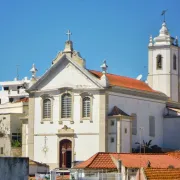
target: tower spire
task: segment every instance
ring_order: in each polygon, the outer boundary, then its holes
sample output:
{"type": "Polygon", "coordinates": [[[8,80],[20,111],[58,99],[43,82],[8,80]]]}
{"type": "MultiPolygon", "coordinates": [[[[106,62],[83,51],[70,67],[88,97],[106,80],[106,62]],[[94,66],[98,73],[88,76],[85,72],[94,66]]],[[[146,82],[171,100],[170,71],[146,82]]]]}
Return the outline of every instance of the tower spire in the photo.
{"type": "Polygon", "coordinates": [[[109,83],[108,78],[106,72],[107,74],[107,69],[108,67],[106,63],[106,60],[104,60],[102,65],[100,66],[102,69],[102,74],[101,78],[100,82],[101,80],[101,85],[104,87],[108,87],[109,85],[109,83]]]}
{"type": "Polygon", "coordinates": [[[66,34],[68,37],[68,39],[65,43],[65,48],[63,52],[67,54],[67,53],[71,55],[72,57],[73,48],[73,44],[71,40],[70,39],[70,38],[72,34],[69,29],[66,34]]]}
{"type": "Polygon", "coordinates": [[[32,74],[32,79],[35,79],[36,77],[36,72],[38,71],[35,66],[35,64],[33,64],[31,70],[30,71],[32,74]]]}
{"type": "Polygon", "coordinates": [[[70,41],[70,37],[72,34],[69,29],[66,34],[68,37],[68,41],[70,41]]]}
{"type": "Polygon", "coordinates": [[[165,15],[167,11],[167,9],[165,10],[163,10],[161,14],[163,17],[164,15],[164,23],[166,19],[165,20],[165,15]]]}

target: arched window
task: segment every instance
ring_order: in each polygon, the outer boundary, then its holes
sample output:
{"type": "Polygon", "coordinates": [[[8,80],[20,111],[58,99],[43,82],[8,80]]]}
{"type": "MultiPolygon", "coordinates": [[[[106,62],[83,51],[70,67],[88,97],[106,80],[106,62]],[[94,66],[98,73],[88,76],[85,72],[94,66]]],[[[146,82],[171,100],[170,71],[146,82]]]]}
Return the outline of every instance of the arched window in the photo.
{"type": "Polygon", "coordinates": [[[157,69],[162,69],[162,56],[161,55],[157,55],[157,66],[156,64],[157,69]]]}
{"type": "Polygon", "coordinates": [[[71,94],[67,93],[66,93],[62,95],[61,108],[62,106],[61,111],[61,118],[70,118],[71,116],[72,101],[72,99],[71,94]]]}
{"type": "Polygon", "coordinates": [[[174,55],[173,58],[173,69],[176,70],[176,55],[174,55]]]}
{"type": "Polygon", "coordinates": [[[43,119],[50,118],[51,118],[51,100],[49,99],[44,99],[43,102],[43,119]]]}
{"type": "Polygon", "coordinates": [[[82,109],[83,107],[82,112],[83,118],[86,117],[90,117],[91,107],[91,102],[90,97],[84,97],[83,100],[83,105],[82,109]]]}

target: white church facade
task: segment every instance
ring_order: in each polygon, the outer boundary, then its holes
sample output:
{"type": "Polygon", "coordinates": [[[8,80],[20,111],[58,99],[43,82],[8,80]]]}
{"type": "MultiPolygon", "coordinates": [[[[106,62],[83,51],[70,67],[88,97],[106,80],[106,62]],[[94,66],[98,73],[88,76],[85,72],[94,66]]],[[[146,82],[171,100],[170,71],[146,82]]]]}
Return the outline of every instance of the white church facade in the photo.
{"type": "MultiPolygon", "coordinates": [[[[140,80],[107,73],[107,65],[105,60],[101,67],[103,72],[87,69],[85,65],[85,61],[78,52],[73,49],[73,44],[71,40],[66,41],[64,51],[60,52],[52,63],[50,68],[40,79],[36,80],[36,69],[34,69],[33,84],[28,90],[29,96],[29,118],[26,130],[28,135],[26,142],[26,155],[37,161],[49,164],[51,168],[67,168],[72,166],[77,162],[85,160],[97,152],[131,152],[132,147],[136,147],[135,143],[139,142],[152,140],[153,143],[161,147],[171,148],[165,141],[164,122],[166,117],[172,119],[171,114],[178,119],[179,83],[179,53],[178,40],[171,37],[164,21],[159,36],[153,39],[150,36],[149,49],[149,63],[148,84],[140,80]],[[169,108],[169,104],[174,108],[169,115],[166,113],[169,108]]],[[[170,136],[166,133],[166,140],[170,136]]]]}
{"type": "Polygon", "coordinates": [[[180,145],[179,138],[180,122],[179,85],[180,51],[177,38],[172,38],[169,33],[164,21],[158,37],[150,38],[148,49],[148,81],[147,83],[140,80],[108,73],[108,67],[105,60],[101,66],[102,71],[90,70],[86,67],[86,62],[80,55],[80,53],[74,50],[72,42],[69,37],[65,44],[65,49],[57,55],[48,71],[47,70],[42,77],[37,78],[35,65],[31,70],[32,76],[27,92],[29,95],[29,106],[28,121],[22,121],[22,148],[23,156],[28,156],[30,159],[48,164],[51,168],[68,168],[73,166],[76,162],[83,161],[98,152],[131,152],[137,145],[134,143],[139,142],[152,140],[152,144],[168,149],[179,149],[180,145]]]}

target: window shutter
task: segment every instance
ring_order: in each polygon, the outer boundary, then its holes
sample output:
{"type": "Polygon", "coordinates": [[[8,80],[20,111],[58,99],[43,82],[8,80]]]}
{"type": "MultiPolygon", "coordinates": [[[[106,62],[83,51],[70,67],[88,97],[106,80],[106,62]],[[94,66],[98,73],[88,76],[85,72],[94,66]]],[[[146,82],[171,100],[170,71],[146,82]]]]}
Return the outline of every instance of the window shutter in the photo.
{"type": "Polygon", "coordinates": [[[149,136],[150,136],[154,137],[155,135],[155,117],[154,116],[150,116],[149,119],[149,136]]]}
{"type": "Polygon", "coordinates": [[[61,117],[64,118],[70,118],[71,116],[71,112],[72,104],[71,106],[72,102],[71,95],[68,93],[67,93],[62,96],[62,100],[61,105],[62,103],[62,108],[61,117]]]}
{"type": "Polygon", "coordinates": [[[84,98],[83,99],[83,117],[90,117],[91,106],[90,103],[90,97],[86,97],[84,98]]]}
{"type": "Polygon", "coordinates": [[[50,99],[47,99],[43,100],[43,118],[51,118],[51,100],[50,99]]]}
{"type": "Polygon", "coordinates": [[[132,133],[133,135],[137,135],[137,115],[135,114],[130,115],[133,117],[132,124],[132,133]]]}

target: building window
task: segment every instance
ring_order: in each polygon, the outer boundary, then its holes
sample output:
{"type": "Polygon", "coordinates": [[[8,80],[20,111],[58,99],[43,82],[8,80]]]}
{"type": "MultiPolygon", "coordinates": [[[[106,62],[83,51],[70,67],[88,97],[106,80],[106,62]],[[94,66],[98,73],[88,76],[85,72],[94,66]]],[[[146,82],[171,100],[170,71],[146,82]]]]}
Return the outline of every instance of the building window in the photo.
{"type": "Polygon", "coordinates": [[[83,113],[83,118],[88,117],[90,117],[91,107],[91,102],[90,97],[84,97],[83,100],[83,111],[82,109],[83,113]]]}
{"type": "Polygon", "coordinates": [[[1,98],[0,100],[0,105],[1,103],[1,98]]]}
{"type": "Polygon", "coordinates": [[[51,100],[49,99],[44,99],[43,102],[43,119],[47,119],[51,118],[51,100]]]}
{"type": "Polygon", "coordinates": [[[114,120],[111,120],[111,126],[114,126],[114,120]]]}
{"type": "Polygon", "coordinates": [[[15,100],[13,98],[9,98],[9,102],[13,103],[12,102],[15,100]]]}
{"type": "Polygon", "coordinates": [[[3,154],[4,152],[3,151],[3,147],[0,148],[0,153],[3,154]]]}
{"type": "Polygon", "coordinates": [[[149,136],[155,137],[155,117],[154,116],[150,116],[149,119],[149,136]]]}
{"type": "Polygon", "coordinates": [[[126,127],[124,131],[125,133],[126,135],[127,133],[127,129],[126,127]]]}
{"type": "Polygon", "coordinates": [[[16,140],[20,142],[21,142],[21,133],[12,133],[12,141],[16,141],[16,140]]]}
{"type": "Polygon", "coordinates": [[[61,118],[70,118],[71,116],[72,101],[72,99],[71,95],[72,94],[66,93],[62,95],[61,106],[62,110],[61,108],[61,118]]]}
{"type": "Polygon", "coordinates": [[[21,133],[12,133],[12,144],[10,144],[14,147],[21,147],[22,137],[21,133]]]}
{"type": "Polygon", "coordinates": [[[157,55],[157,69],[162,69],[162,55],[157,55]]]}
{"type": "Polygon", "coordinates": [[[110,141],[111,139],[111,143],[114,143],[114,137],[111,137],[110,141]]]}
{"type": "Polygon", "coordinates": [[[9,91],[9,87],[4,87],[4,91],[9,91]]]}
{"type": "Polygon", "coordinates": [[[137,135],[137,115],[133,113],[131,116],[132,116],[132,135],[137,135]]]}
{"type": "Polygon", "coordinates": [[[176,55],[174,55],[173,58],[173,69],[176,70],[176,62],[177,64],[176,59],[176,55]]]}

